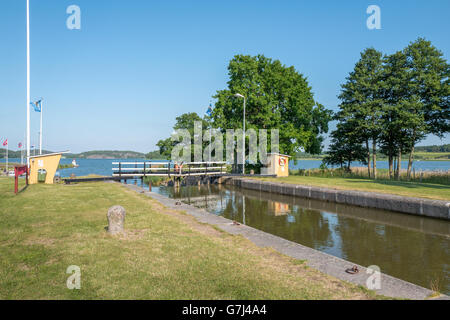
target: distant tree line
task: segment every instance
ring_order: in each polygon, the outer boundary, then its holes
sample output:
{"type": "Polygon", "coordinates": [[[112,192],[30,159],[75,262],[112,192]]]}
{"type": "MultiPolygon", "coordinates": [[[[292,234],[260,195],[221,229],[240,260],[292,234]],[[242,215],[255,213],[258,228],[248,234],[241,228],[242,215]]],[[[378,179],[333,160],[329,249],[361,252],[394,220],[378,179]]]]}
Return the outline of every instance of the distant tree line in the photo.
{"type": "Polygon", "coordinates": [[[445,145],[437,146],[439,145],[425,146],[416,147],[415,150],[418,152],[430,152],[437,153],[446,152],[450,152],[450,144],[446,144],[445,145]]]}
{"type": "Polygon", "coordinates": [[[450,95],[449,76],[450,71],[449,66],[442,53],[427,40],[420,38],[402,50],[390,55],[385,55],[371,47],[363,51],[360,59],[341,87],[339,111],[334,115],[338,127],[331,134],[331,143],[324,163],[328,165],[339,165],[349,170],[352,161],[359,161],[367,165],[369,177],[376,178],[376,164],[378,151],[386,156],[389,162],[389,175],[391,179],[399,177],[402,157],[408,155],[407,174],[410,178],[416,144],[423,140],[429,134],[435,135],[441,138],[450,130],[450,112],[449,99],[450,95]]]}

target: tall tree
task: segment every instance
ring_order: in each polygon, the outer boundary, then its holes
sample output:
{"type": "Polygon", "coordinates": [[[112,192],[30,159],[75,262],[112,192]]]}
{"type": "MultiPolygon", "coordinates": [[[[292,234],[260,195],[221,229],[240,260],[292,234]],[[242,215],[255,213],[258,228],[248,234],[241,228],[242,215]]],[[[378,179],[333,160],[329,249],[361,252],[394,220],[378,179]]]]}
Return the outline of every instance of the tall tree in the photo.
{"type": "Polygon", "coordinates": [[[323,163],[327,165],[339,165],[342,169],[346,164],[346,170],[351,172],[351,163],[354,161],[359,161],[365,164],[368,162],[366,156],[367,150],[361,145],[361,139],[358,139],[353,133],[353,128],[349,127],[349,123],[341,122],[337,124],[337,129],[330,134],[331,140],[327,156],[324,156],[323,163]]]}
{"type": "Polygon", "coordinates": [[[384,65],[381,82],[383,102],[382,109],[381,124],[382,130],[380,136],[380,143],[382,153],[388,156],[389,166],[389,175],[391,179],[394,177],[394,171],[398,172],[401,167],[401,162],[397,161],[397,169],[394,170],[394,159],[400,158],[405,149],[405,136],[407,132],[405,128],[409,114],[402,108],[409,103],[408,88],[408,69],[406,56],[403,51],[399,51],[384,58],[384,65]]]}
{"type": "Polygon", "coordinates": [[[432,134],[442,137],[450,128],[450,110],[449,99],[450,93],[449,78],[450,70],[449,65],[443,57],[443,53],[433,46],[430,41],[420,38],[414,42],[409,44],[404,51],[407,59],[408,75],[408,92],[411,102],[408,109],[414,116],[414,121],[409,122],[409,127],[411,139],[409,149],[408,177],[410,178],[415,144],[426,136],[426,134],[432,134]]]}
{"type": "Polygon", "coordinates": [[[376,165],[377,143],[381,130],[380,122],[382,105],[380,81],[382,73],[382,53],[372,48],[368,48],[361,53],[361,57],[348,77],[346,83],[341,86],[342,90],[339,96],[341,101],[339,116],[340,120],[346,122],[352,127],[351,134],[356,136],[364,142],[365,146],[369,177],[376,177],[376,165]],[[372,141],[373,169],[371,174],[371,164],[370,141],[372,141]]]}
{"type": "MultiPolygon", "coordinates": [[[[192,147],[191,156],[191,160],[194,153],[194,126],[196,121],[201,122],[203,129],[208,127],[208,124],[206,120],[201,118],[197,113],[186,113],[181,115],[176,118],[176,122],[173,128],[175,130],[185,129],[188,130],[191,136],[191,149],[192,147]]],[[[170,138],[169,138],[158,141],[157,146],[159,147],[159,151],[162,156],[167,159],[170,159],[172,151],[175,146],[178,142],[174,141],[170,138]]],[[[208,143],[205,140],[203,143],[204,144],[208,143]]]]}
{"type": "Polygon", "coordinates": [[[246,129],[279,129],[280,152],[293,156],[303,148],[307,152],[315,154],[321,152],[323,139],[322,134],[328,132],[328,123],[331,118],[331,112],[315,102],[312,91],[305,77],[296,71],[294,67],[287,67],[278,60],[273,60],[262,55],[255,56],[243,55],[236,55],[230,62],[228,68],[229,75],[228,88],[218,91],[214,98],[217,100],[212,115],[214,126],[222,130],[242,128],[243,122],[243,101],[232,97],[237,93],[244,95],[247,99],[246,112],[246,129]]]}

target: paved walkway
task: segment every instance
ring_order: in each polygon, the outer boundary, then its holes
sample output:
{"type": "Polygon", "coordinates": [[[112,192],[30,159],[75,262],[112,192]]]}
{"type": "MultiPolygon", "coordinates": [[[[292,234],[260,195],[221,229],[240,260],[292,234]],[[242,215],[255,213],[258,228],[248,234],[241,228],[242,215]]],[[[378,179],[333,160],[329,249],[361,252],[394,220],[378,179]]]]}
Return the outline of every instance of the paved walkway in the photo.
{"type": "MultiPolygon", "coordinates": [[[[359,265],[330,255],[256,229],[243,225],[234,225],[232,221],[223,217],[212,214],[204,210],[185,204],[177,205],[177,200],[171,199],[155,193],[149,192],[142,188],[134,185],[125,185],[130,189],[150,197],[160,202],[168,208],[183,211],[190,215],[194,216],[199,222],[206,223],[216,226],[222,230],[235,235],[241,235],[261,247],[270,247],[281,253],[296,259],[302,260],[306,260],[309,266],[322,272],[348,282],[366,287],[367,280],[371,275],[367,273],[367,269],[359,265]],[[357,265],[360,271],[354,275],[348,274],[345,270],[354,266],[357,265]]],[[[381,289],[374,291],[379,294],[390,297],[420,300],[427,299],[433,292],[430,290],[394,277],[381,273],[381,289]]],[[[448,300],[450,297],[444,295],[438,298],[448,300]]]]}

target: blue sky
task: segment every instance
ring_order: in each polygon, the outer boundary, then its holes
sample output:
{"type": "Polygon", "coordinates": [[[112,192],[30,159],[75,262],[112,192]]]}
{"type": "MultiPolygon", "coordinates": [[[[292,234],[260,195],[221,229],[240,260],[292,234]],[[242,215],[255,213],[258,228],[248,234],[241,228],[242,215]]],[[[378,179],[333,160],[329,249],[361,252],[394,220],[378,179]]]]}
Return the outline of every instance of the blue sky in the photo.
{"type": "MultiPolygon", "coordinates": [[[[209,0],[175,1],[133,0],[31,0],[31,99],[44,97],[44,148],[55,151],[66,150],[78,152],[96,149],[123,149],[147,152],[154,149],[157,141],[170,135],[176,116],[186,112],[204,113],[215,92],[226,87],[228,62],[236,54],[263,54],[293,66],[308,78],[316,100],[331,109],[336,110],[340,87],[358,59],[362,49],[372,46],[388,54],[401,49],[420,36],[428,39],[448,57],[450,46],[449,36],[450,26],[450,0],[411,1],[398,0],[394,1],[295,1],[233,0],[213,1],[209,0]],[[368,30],[366,26],[366,8],[373,3],[381,7],[382,30],[368,30]],[[79,5],[82,13],[81,30],[68,30],[66,26],[66,8],[73,4],[79,5]]],[[[26,121],[26,0],[2,0],[0,4],[0,137],[8,137],[13,150],[24,137],[26,121]]],[[[37,144],[40,114],[32,112],[32,143],[37,144]]],[[[442,141],[433,136],[421,144],[450,143],[448,137],[442,141]]]]}

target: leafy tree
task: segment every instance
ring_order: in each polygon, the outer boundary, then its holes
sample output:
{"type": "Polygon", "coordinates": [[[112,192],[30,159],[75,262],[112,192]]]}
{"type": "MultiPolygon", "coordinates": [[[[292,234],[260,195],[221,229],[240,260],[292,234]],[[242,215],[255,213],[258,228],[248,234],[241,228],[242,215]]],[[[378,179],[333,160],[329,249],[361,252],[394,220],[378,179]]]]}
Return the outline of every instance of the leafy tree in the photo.
{"type": "Polygon", "coordinates": [[[162,158],[162,157],[159,150],[154,150],[156,151],[152,151],[146,154],[145,157],[147,159],[157,160],[161,160],[162,158]]]}
{"type": "Polygon", "coordinates": [[[351,163],[354,161],[359,161],[365,164],[367,163],[366,153],[367,151],[362,145],[360,140],[352,132],[353,129],[346,123],[338,123],[337,129],[330,134],[331,141],[327,155],[323,160],[324,164],[333,166],[338,165],[343,168],[346,163],[346,170],[351,171],[351,163]]]}
{"type": "Polygon", "coordinates": [[[449,65],[443,57],[443,53],[433,46],[430,41],[420,38],[414,42],[410,43],[404,51],[407,58],[408,74],[408,94],[410,98],[409,112],[413,115],[414,119],[407,124],[410,131],[408,175],[410,178],[415,144],[424,138],[428,134],[433,134],[441,137],[450,130],[450,105],[449,103],[450,91],[449,79],[450,71],[449,65]]]}
{"type": "Polygon", "coordinates": [[[347,133],[356,136],[365,143],[366,156],[368,168],[368,176],[376,178],[376,165],[377,143],[381,130],[380,122],[382,105],[380,80],[382,73],[382,53],[372,48],[368,48],[361,53],[361,57],[348,77],[346,83],[341,86],[342,90],[339,96],[342,102],[340,106],[340,111],[338,115],[339,120],[347,122],[347,126],[353,128],[347,133]],[[373,167],[373,176],[371,173],[371,157],[369,145],[370,140],[372,143],[373,167]]]}
{"type": "Polygon", "coordinates": [[[176,144],[173,142],[171,138],[166,138],[168,139],[159,140],[157,144],[158,149],[159,147],[159,152],[162,158],[163,157],[165,159],[170,159],[172,150],[176,144]]]}
{"type": "MultiPolygon", "coordinates": [[[[382,78],[383,106],[381,121],[382,131],[380,137],[381,152],[388,156],[389,166],[389,173],[391,180],[394,175],[394,160],[396,157],[401,159],[401,155],[405,148],[406,132],[404,129],[407,122],[408,114],[404,112],[403,107],[408,104],[408,69],[406,56],[401,50],[384,58],[384,66],[382,78]]],[[[399,172],[401,162],[397,161],[397,172],[399,172]]]]}
{"type": "Polygon", "coordinates": [[[229,75],[228,88],[217,92],[214,97],[216,101],[212,116],[214,126],[222,130],[243,128],[243,100],[232,97],[237,93],[244,95],[247,99],[246,112],[246,129],[252,129],[279,129],[280,147],[280,152],[292,156],[303,148],[307,152],[314,154],[321,153],[323,138],[321,134],[328,132],[328,123],[331,117],[331,112],[315,101],[309,85],[306,78],[292,67],[287,67],[278,60],[273,60],[262,55],[255,56],[243,55],[236,55],[230,62],[228,67],[229,75]]]}
{"type": "MultiPolygon", "coordinates": [[[[185,129],[188,130],[191,136],[191,149],[192,147],[191,157],[193,157],[194,151],[193,153],[194,147],[194,130],[195,122],[202,122],[202,129],[207,128],[209,124],[206,120],[201,118],[197,113],[186,113],[181,115],[176,118],[176,122],[173,128],[175,130],[185,129]]],[[[161,140],[156,144],[159,148],[160,155],[166,159],[170,159],[172,152],[173,148],[177,145],[178,141],[172,141],[171,137],[166,139],[161,140]]],[[[205,145],[208,142],[204,142],[205,145]]]]}

